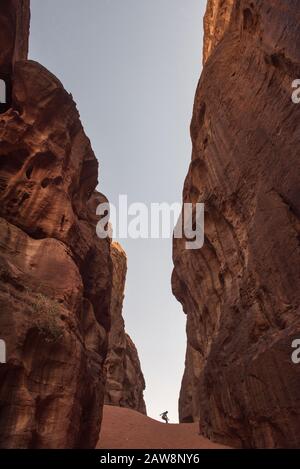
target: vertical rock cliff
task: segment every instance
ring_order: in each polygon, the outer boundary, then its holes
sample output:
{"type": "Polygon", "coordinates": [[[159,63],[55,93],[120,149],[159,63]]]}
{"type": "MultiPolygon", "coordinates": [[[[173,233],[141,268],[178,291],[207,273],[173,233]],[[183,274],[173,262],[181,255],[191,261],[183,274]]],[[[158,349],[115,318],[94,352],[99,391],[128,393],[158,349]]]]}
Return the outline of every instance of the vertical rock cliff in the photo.
{"type": "Polygon", "coordinates": [[[300,367],[291,361],[293,339],[300,338],[300,284],[299,280],[300,176],[299,152],[300,136],[300,106],[291,101],[293,79],[300,78],[300,35],[298,1],[268,0],[233,0],[217,1],[210,0],[205,18],[204,69],[197,89],[191,128],[193,148],[191,163],[184,187],[183,202],[205,202],[205,244],[201,250],[186,250],[184,240],[174,240],[174,268],[172,283],[174,293],[182,304],[187,317],[187,357],[179,404],[181,421],[200,420],[200,426],[205,435],[220,442],[239,447],[300,447],[300,367]]]}
{"type": "Polygon", "coordinates": [[[28,50],[29,28],[30,15],[29,0],[2,0],[1,3],[0,28],[0,42],[1,46],[0,55],[0,73],[11,73],[14,62],[27,59],[28,50]]]}
{"type": "Polygon", "coordinates": [[[125,284],[127,268],[127,260],[125,252],[118,243],[113,243],[112,248],[113,274],[113,282],[111,308],[111,329],[109,335],[109,343],[106,364],[107,377],[106,388],[105,403],[111,405],[130,408],[146,414],[146,408],[143,396],[143,392],[145,388],[145,383],[140,364],[136,348],[129,336],[125,332],[125,327],[122,312],[125,284]]]}
{"type": "Polygon", "coordinates": [[[222,39],[229,25],[231,17],[234,0],[208,0],[206,11],[204,19],[204,35],[203,58],[203,63],[204,65],[214,49],[222,39]]]}
{"type": "MultiPolygon", "coordinates": [[[[38,63],[27,60],[29,25],[29,0],[2,0],[0,6],[0,73],[8,74],[12,82],[12,107],[5,113],[0,115],[0,339],[5,340],[7,348],[7,364],[0,364],[0,448],[93,448],[98,440],[105,392],[105,363],[110,325],[113,276],[113,263],[110,240],[100,240],[96,234],[96,207],[104,198],[94,190],[98,183],[98,163],[82,127],[76,105],[57,78],[38,63]]],[[[128,338],[128,346],[129,364],[137,359],[128,338]]],[[[124,293],[116,290],[113,301],[121,302],[116,295],[124,293]]],[[[114,266],[115,275],[119,266],[114,266]]]]}
{"type": "Polygon", "coordinates": [[[0,7],[1,25],[4,25],[5,39],[0,65],[12,73],[12,108],[0,117],[0,334],[7,344],[7,363],[0,366],[0,447],[34,448],[93,447],[98,439],[104,395],[105,378],[103,369],[107,346],[107,333],[110,323],[110,293],[112,281],[112,268],[109,240],[98,240],[95,232],[94,205],[97,195],[94,190],[97,184],[98,164],[81,124],[74,102],[58,80],[38,63],[26,60],[29,20],[29,2],[3,1],[0,7]]]}

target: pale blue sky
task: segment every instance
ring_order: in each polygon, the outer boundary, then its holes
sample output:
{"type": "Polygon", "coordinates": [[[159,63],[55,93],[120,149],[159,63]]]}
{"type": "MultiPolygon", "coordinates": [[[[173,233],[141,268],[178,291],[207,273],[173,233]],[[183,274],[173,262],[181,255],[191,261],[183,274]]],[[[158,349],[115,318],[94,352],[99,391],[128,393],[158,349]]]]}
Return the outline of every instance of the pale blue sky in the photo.
{"type": "MultiPolygon", "coordinates": [[[[32,19],[31,26],[30,58],[38,61],[58,76],[67,90],[71,92],[77,104],[83,124],[100,164],[99,189],[115,204],[120,194],[127,194],[129,202],[181,202],[183,184],[191,157],[189,129],[195,91],[201,68],[203,21],[206,0],[85,0],[31,0],[32,19]]],[[[178,421],[178,399],[184,363],[186,343],[184,314],[180,305],[172,295],[171,288],[172,256],[172,240],[121,240],[128,257],[128,271],[124,312],[127,331],[137,346],[147,386],[145,397],[149,416],[158,419],[161,411],[168,410],[172,422],[178,421]]]]}

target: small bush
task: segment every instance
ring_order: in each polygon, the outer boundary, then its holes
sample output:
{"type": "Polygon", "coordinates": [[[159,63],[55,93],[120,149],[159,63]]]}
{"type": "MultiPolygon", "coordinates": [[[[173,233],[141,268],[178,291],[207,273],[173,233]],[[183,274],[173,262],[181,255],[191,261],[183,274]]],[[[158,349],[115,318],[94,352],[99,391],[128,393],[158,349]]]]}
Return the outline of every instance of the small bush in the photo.
{"type": "Polygon", "coordinates": [[[59,319],[61,311],[60,305],[55,301],[39,293],[35,298],[31,300],[32,306],[37,316],[35,319],[35,324],[38,328],[39,332],[44,338],[47,342],[56,342],[62,337],[63,333],[62,329],[59,323],[59,319]]]}

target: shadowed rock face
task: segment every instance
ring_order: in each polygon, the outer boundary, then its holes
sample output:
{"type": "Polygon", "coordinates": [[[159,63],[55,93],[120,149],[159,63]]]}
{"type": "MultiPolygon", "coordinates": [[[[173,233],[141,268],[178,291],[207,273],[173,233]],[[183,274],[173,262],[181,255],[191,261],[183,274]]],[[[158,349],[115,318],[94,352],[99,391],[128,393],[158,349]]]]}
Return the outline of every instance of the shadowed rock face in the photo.
{"type": "Polygon", "coordinates": [[[122,312],[127,266],[127,261],[126,254],[118,243],[112,243],[112,249],[113,271],[113,283],[111,305],[111,329],[109,335],[109,344],[106,365],[107,375],[105,404],[129,408],[140,412],[146,415],[146,408],[143,396],[143,392],[145,388],[145,383],[140,364],[136,347],[130,338],[125,332],[125,327],[122,312]]]}
{"type": "Polygon", "coordinates": [[[38,63],[27,60],[29,24],[29,1],[5,0],[0,3],[1,71],[10,75],[12,83],[12,106],[6,113],[0,115],[0,339],[5,340],[7,348],[7,363],[0,366],[0,448],[93,448],[98,440],[105,392],[108,334],[112,323],[109,344],[107,400],[115,405],[126,406],[145,412],[143,397],[144,381],[136,349],[130,338],[125,334],[122,310],[126,272],[126,255],[119,245],[98,238],[96,234],[96,207],[107,199],[95,190],[98,183],[98,163],[82,127],[75,104],[58,79],[38,63]]]}
{"type": "Polygon", "coordinates": [[[199,403],[197,385],[197,378],[202,370],[201,362],[199,359],[199,353],[188,342],[187,345],[184,374],[183,376],[179,399],[179,421],[182,423],[190,423],[199,421],[199,403]]]}
{"type": "Polygon", "coordinates": [[[0,73],[11,73],[13,63],[17,61],[26,59],[28,51],[29,27],[30,12],[29,5],[29,0],[1,0],[0,13],[0,42],[1,46],[0,55],[0,73]]]}
{"type": "Polygon", "coordinates": [[[300,336],[299,295],[299,253],[300,203],[299,182],[300,106],[291,103],[292,81],[300,76],[300,52],[299,5],[297,1],[241,0],[208,3],[204,57],[205,66],[197,90],[191,129],[193,147],[192,160],[184,187],[184,202],[205,202],[205,245],[200,251],[186,251],[184,241],[174,240],[174,271],[172,281],[173,290],[187,315],[187,335],[188,341],[186,367],[180,398],[180,416],[182,421],[200,420],[200,426],[205,435],[230,446],[247,447],[300,447],[300,367],[291,362],[292,340],[300,336]],[[219,15],[220,3],[229,16],[219,15]],[[218,18],[212,25],[208,24],[211,18],[218,18]]]}
{"type": "Polygon", "coordinates": [[[104,363],[107,351],[107,334],[110,327],[110,304],[112,280],[112,265],[109,241],[97,239],[95,207],[103,197],[96,192],[98,164],[88,139],[83,130],[75,104],[58,80],[37,62],[14,60],[26,58],[26,46],[28,34],[18,16],[29,19],[28,2],[2,1],[0,7],[0,24],[6,25],[7,36],[0,63],[12,68],[13,95],[12,108],[0,117],[0,337],[7,342],[7,363],[0,366],[0,448],[59,448],[94,447],[98,439],[104,395],[105,382],[104,363]],[[19,36],[19,25],[25,36],[19,36]]]}

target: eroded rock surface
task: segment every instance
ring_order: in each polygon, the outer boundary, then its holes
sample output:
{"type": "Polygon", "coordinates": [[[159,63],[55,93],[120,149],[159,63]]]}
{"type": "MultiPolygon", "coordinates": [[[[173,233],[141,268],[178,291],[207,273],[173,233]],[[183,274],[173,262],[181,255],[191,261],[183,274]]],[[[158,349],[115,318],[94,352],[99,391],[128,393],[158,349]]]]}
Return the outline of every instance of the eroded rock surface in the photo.
{"type": "Polygon", "coordinates": [[[179,399],[179,421],[182,423],[190,423],[198,421],[200,416],[199,409],[199,403],[197,386],[198,384],[198,378],[202,370],[201,359],[198,364],[199,354],[188,342],[187,345],[184,374],[182,380],[182,381],[179,399]]]}
{"type": "Polygon", "coordinates": [[[37,63],[25,60],[27,47],[29,6],[27,1],[3,1],[0,5],[0,24],[5,26],[5,35],[1,27],[1,65],[12,71],[13,94],[12,108],[0,117],[0,338],[5,340],[7,345],[7,363],[0,366],[0,448],[93,448],[98,440],[105,387],[104,363],[107,351],[107,334],[110,327],[110,304],[112,280],[112,265],[109,240],[99,240],[96,235],[95,207],[102,196],[96,193],[98,164],[81,124],[75,104],[60,82],[47,70],[37,63]]]}
{"type": "Polygon", "coordinates": [[[204,35],[203,58],[203,64],[205,64],[214,49],[222,39],[226,31],[229,24],[231,18],[232,10],[234,4],[234,0],[208,0],[206,11],[204,19],[204,35]]]}
{"type": "Polygon", "coordinates": [[[300,106],[291,102],[292,81],[300,77],[300,51],[299,6],[297,1],[208,1],[204,58],[205,65],[197,90],[191,129],[193,147],[192,160],[184,187],[184,202],[206,203],[204,247],[199,251],[186,250],[184,240],[174,240],[174,271],[172,280],[173,290],[187,314],[187,334],[188,342],[186,368],[180,398],[180,413],[182,421],[198,420],[205,435],[217,441],[236,447],[300,447],[300,366],[293,364],[291,359],[293,339],[300,338],[299,230],[300,203],[299,182],[300,106]],[[216,27],[208,22],[219,17],[216,27]],[[218,16],[220,4],[225,15],[218,16]]]}
{"type": "Polygon", "coordinates": [[[0,73],[9,74],[11,73],[13,64],[17,61],[26,59],[28,51],[29,27],[30,13],[29,0],[1,0],[0,13],[0,42],[1,46],[0,53],[0,73]]]}
{"type": "Polygon", "coordinates": [[[112,243],[112,249],[113,271],[113,282],[111,306],[111,329],[109,335],[109,343],[108,354],[106,364],[107,377],[105,403],[111,405],[129,408],[140,412],[146,414],[146,408],[143,396],[143,392],[145,388],[145,384],[137,351],[135,346],[131,339],[125,332],[125,327],[122,312],[125,284],[127,268],[127,260],[125,252],[118,243],[112,243]]]}

